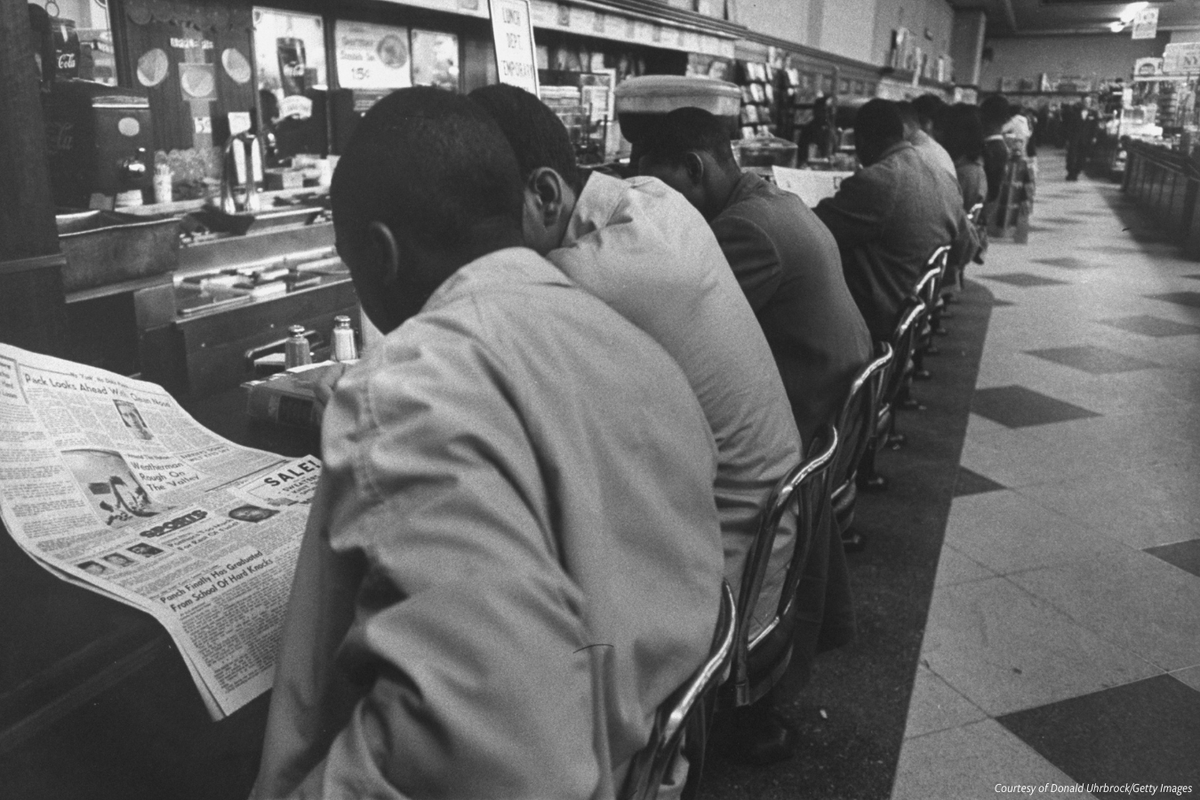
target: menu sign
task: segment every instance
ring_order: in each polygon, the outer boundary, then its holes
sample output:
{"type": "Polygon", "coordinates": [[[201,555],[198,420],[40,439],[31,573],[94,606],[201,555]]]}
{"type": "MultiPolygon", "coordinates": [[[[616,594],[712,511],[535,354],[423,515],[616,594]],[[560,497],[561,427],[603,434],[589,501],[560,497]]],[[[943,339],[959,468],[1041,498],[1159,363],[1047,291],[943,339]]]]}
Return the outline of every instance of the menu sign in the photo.
{"type": "Polygon", "coordinates": [[[537,96],[539,91],[532,22],[528,0],[489,0],[499,80],[502,83],[519,87],[537,96]]]}
{"type": "Polygon", "coordinates": [[[336,25],[335,50],[338,79],[342,87],[357,90],[391,90],[412,86],[412,71],[408,28],[353,22],[338,21],[336,25]]]}
{"type": "Polygon", "coordinates": [[[1175,43],[1166,45],[1164,53],[1162,72],[1168,75],[1176,75],[1200,72],[1200,42],[1190,42],[1186,43],[1175,43]]]}
{"type": "Polygon", "coordinates": [[[1132,39],[1151,39],[1156,38],[1159,12],[1158,8],[1147,8],[1138,11],[1133,21],[1132,32],[1132,39]]]}

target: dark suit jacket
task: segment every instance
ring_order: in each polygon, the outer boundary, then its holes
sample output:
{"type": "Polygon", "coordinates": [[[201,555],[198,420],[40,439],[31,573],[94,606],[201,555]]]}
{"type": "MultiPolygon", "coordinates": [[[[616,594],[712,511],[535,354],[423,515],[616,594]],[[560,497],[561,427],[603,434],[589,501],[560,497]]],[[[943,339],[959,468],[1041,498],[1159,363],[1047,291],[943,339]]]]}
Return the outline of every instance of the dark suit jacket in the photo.
{"type": "Polygon", "coordinates": [[[845,283],[836,242],[822,223],[799,198],[772,185],[753,173],[745,173],[737,184],[726,207],[710,223],[719,244],[760,323],[776,361],[803,441],[807,444],[818,426],[836,414],[857,370],[871,357],[870,335],[845,283]]]}
{"type": "MultiPolygon", "coordinates": [[[[803,442],[807,448],[818,425],[836,415],[855,375],[871,356],[871,338],[844,280],[837,244],[826,228],[797,196],[784,191],[748,172],[738,182],[724,210],[709,223],[763,330],[779,369],[803,442]]],[[[792,634],[793,653],[782,691],[786,700],[807,682],[812,660],[818,652],[847,644],[853,637],[855,623],[847,565],[837,525],[830,524],[831,510],[825,507],[822,526],[814,535],[797,589],[797,622],[792,634]]]]}
{"type": "Polygon", "coordinates": [[[874,339],[888,339],[905,298],[911,295],[936,247],[953,244],[950,262],[957,264],[970,260],[977,248],[977,238],[962,209],[962,196],[956,180],[944,170],[929,167],[910,143],[902,142],[887,150],[880,161],[844,180],[836,196],[820,201],[814,212],[828,227],[839,245],[847,285],[874,339]]]}

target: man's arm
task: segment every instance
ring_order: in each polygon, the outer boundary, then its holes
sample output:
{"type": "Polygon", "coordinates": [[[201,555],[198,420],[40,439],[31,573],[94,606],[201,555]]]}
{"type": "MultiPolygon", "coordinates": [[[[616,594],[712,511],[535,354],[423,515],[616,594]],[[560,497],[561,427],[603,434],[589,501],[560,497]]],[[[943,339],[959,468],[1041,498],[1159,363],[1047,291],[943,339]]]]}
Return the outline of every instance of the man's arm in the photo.
{"type": "Polygon", "coordinates": [[[866,243],[878,238],[884,222],[888,219],[894,206],[897,187],[894,182],[872,172],[868,169],[859,172],[843,180],[835,196],[823,199],[813,210],[832,232],[840,247],[844,248],[866,243]]]}
{"type": "Polygon", "coordinates": [[[711,224],[712,231],[751,307],[757,313],[767,304],[778,288],[782,279],[782,271],[778,252],[766,232],[752,221],[741,217],[726,215],[714,219],[711,224]]]}
{"type": "Polygon", "coordinates": [[[325,417],[326,472],[322,479],[328,504],[309,523],[288,615],[257,798],[326,798],[515,797],[593,798],[611,795],[610,764],[596,755],[604,721],[592,713],[592,655],[584,635],[580,592],[563,570],[545,514],[548,502],[527,434],[477,348],[442,346],[454,332],[440,329],[441,342],[407,353],[401,365],[371,363],[374,372],[354,371],[345,377],[325,417]]]}

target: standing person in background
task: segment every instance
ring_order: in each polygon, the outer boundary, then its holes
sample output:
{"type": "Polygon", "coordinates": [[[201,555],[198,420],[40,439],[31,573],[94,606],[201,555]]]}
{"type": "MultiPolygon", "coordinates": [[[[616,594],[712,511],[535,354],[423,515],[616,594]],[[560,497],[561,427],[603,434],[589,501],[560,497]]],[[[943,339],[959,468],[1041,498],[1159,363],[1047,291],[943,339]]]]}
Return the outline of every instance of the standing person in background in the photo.
{"type": "Polygon", "coordinates": [[[1080,103],[1064,109],[1064,124],[1066,139],[1066,158],[1067,180],[1077,182],[1079,174],[1086,168],[1096,130],[1098,117],[1093,106],[1093,95],[1085,95],[1080,103]]]}
{"type": "Polygon", "coordinates": [[[799,159],[801,165],[814,158],[828,158],[832,156],[836,146],[833,141],[836,134],[834,123],[835,107],[828,97],[822,96],[815,99],[812,111],[812,119],[802,126],[798,137],[799,159]]]}
{"type": "Polygon", "coordinates": [[[425,87],[399,90],[376,103],[359,123],[336,169],[331,190],[337,244],[368,317],[385,334],[340,381],[322,420],[323,469],[302,543],[283,630],[255,798],[539,798],[607,800],[617,793],[635,753],[647,743],[656,709],[708,655],[720,604],[721,546],[712,489],[716,454],[707,423],[681,370],[654,341],[522,244],[522,181],[510,147],[491,117],[464,96],[425,87]]]}

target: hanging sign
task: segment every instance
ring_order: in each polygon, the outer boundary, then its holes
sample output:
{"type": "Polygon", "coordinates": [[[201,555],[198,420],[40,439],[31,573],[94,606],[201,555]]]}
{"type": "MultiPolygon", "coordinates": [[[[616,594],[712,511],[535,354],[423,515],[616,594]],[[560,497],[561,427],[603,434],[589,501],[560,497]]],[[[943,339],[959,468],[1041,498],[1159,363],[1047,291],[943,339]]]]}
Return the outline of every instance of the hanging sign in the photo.
{"type": "Polygon", "coordinates": [[[339,82],[342,87],[357,90],[392,90],[412,86],[412,72],[409,41],[409,32],[407,28],[337,20],[335,31],[335,53],[339,82]]]}
{"type": "Polygon", "coordinates": [[[1132,38],[1136,40],[1139,39],[1152,39],[1156,37],[1157,31],[1158,16],[1159,12],[1157,8],[1145,8],[1137,13],[1134,19],[1132,29],[1132,38]]]}
{"type": "Polygon", "coordinates": [[[519,87],[537,96],[539,92],[536,57],[530,8],[528,0],[489,0],[489,4],[494,38],[499,82],[519,87]]]}

